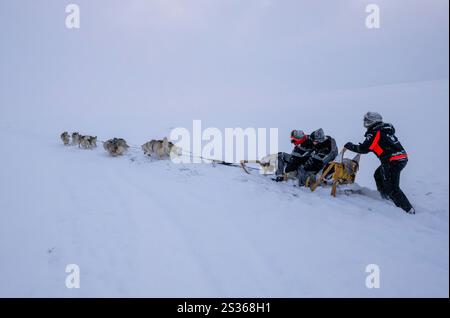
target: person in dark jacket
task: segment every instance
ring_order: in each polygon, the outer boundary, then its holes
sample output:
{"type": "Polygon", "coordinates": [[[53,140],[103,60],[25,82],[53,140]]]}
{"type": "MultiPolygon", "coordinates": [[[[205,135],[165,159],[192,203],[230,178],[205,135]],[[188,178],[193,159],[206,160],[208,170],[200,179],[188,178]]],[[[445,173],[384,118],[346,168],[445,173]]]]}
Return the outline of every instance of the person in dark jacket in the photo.
{"type": "Polygon", "coordinates": [[[345,145],[345,148],[354,152],[364,154],[372,152],[379,158],[381,164],[375,171],[374,176],[377,188],[383,198],[392,200],[396,206],[401,208],[408,213],[415,214],[415,210],[403,192],[400,188],[400,173],[405,167],[408,161],[408,156],[405,150],[396,136],[394,126],[388,123],[384,123],[381,115],[375,112],[368,112],[364,117],[364,125],[367,130],[364,142],[356,145],[350,142],[345,145]]]}
{"type": "Polygon", "coordinates": [[[278,168],[276,174],[277,176],[276,181],[283,181],[285,173],[296,171],[309,159],[314,147],[313,143],[308,136],[301,130],[293,130],[291,133],[291,143],[295,146],[291,154],[285,153],[282,152],[278,153],[278,168]]]}
{"type": "Polygon", "coordinates": [[[325,134],[322,128],[321,128],[311,133],[310,138],[313,144],[313,150],[309,158],[305,163],[300,169],[299,174],[300,184],[304,185],[308,177],[314,176],[319,172],[329,163],[335,159],[338,153],[337,145],[335,139],[325,134]]]}

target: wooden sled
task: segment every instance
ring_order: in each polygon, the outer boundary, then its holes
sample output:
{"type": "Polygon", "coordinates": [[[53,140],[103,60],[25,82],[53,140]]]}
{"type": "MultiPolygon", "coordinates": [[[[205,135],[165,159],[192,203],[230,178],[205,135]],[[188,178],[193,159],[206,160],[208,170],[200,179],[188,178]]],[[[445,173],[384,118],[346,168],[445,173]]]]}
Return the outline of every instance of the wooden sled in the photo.
{"type": "Polygon", "coordinates": [[[357,173],[359,169],[360,154],[357,154],[353,159],[345,158],[344,159],[345,147],[338,156],[338,160],[334,161],[330,163],[324,168],[323,172],[317,181],[310,187],[311,191],[315,191],[318,186],[322,184],[327,184],[327,179],[330,180],[332,187],[331,191],[331,195],[335,197],[336,195],[338,185],[349,184],[353,184],[355,180],[357,173]]]}

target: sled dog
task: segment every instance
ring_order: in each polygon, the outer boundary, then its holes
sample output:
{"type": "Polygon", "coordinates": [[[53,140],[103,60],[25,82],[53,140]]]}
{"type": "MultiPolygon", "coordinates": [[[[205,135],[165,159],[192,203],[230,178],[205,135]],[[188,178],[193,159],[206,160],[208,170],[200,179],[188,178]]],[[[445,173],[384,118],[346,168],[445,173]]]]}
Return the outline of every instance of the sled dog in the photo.
{"type": "Polygon", "coordinates": [[[96,147],[97,137],[98,136],[80,136],[80,141],[79,145],[81,148],[88,149],[92,149],[96,147]]]}
{"type": "Polygon", "coordinates": [[[246,165],[246,163],[250,163],[259,164],[260,168],[260,173],[266,175],[274,174],[278,165],[278,155],[276,154],[272,154],[264,157],[259,160],[241,160],[240,163],[242,167],[247,174],[251,174],[250,173],[246,165]]]}
{"type": "Polygon", "coordinates": [[[145,155],[151,156],[155,155],[160,159],[164,157],[167,157],[180,154],[181,150],[180,148],[176,146],[165,137],[163,140],[152,140],[142,145],[141,147],[145,155]]]}
{"type": "Polygon", "coordinates": [[[61,137],[61,139],[66,146],[69,145],[70,141],[70,136],[68,132],[66,131],[67,132],[63,132],[60,137],[61,137]]]}
{"type": "Polygon", "coordinates": [[[129,147],[124,139],[120,138],[114,138],[107,141],[103,144],[104,149],[112,156],[117,156],[121,155],[126,152],[129,147]]]}
{"type": "Polygon", "coordinates": [[[72,145],[79,145],[81,140],[80,141],[81,135],[77,132],[73,132],[72,135],[72,145]]]}

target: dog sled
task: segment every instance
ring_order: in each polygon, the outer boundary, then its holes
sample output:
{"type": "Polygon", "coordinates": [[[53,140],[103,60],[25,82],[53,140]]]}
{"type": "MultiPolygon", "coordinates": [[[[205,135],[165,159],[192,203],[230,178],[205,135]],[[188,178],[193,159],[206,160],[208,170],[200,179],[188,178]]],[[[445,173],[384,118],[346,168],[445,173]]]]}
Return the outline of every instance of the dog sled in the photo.
{"type": "MultiPolygon", "coordinates": [[[[328,164],[319,174],[318,179],[316,174],[307,178],[305,187],[309,187],[313,193],[319,186],[331,186],[331,195],[336,197],[338,186],[346,185],[350,185],[354,183],[359,169],[359,164],[361,155],[359,154],[352,158],[353,159],[343,157],[346,151],[345,147],[338,155],[336,160],[328,164]]],[[[246,174],[251,174],[249,170],[254,168],[246,165],[248,164],[255,164],[259,165],[260,174],[267,175],[275,175],[278,165],[278,154],[273,154],[262,158],[261,160],[243,160],[239,162],[246,174]]],[[[292,173],[284,175],[285,182],[289,179],[296,178],[292,173]]],[[[352,192],[352,189],[346,189],[345,193],[352,192]]]]}
{"type": "Polygon", "coordinates": [[[343,148],[341,152],[338,155],[337,160],[329,163],[323,170],[319,178],[315,182],[311,182],[311,180],[308,180],[306,186],[310,188],[313,193],[316,190],[318,186],[322,185],[326,186],[331,184],[331,195],[336,197],[337,187],[340,185],[346,185],[353,184],[355,181],[357,173],[359,169],[359,164],[361,155],[357,154],[353,159],[345,158],[344,155],[347,149],[343,148]]]}

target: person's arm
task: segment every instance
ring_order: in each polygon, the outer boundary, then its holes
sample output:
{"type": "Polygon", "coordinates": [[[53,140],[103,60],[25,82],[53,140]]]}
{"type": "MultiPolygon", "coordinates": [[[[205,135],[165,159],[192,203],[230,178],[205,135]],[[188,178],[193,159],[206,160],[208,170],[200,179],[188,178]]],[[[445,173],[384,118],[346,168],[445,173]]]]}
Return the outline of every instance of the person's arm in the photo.
{"type": "Polygon", "coordinates": [[[305,171],[312,171],[321,170],[319,169],[323,166],[322,163],[322,158],[318,153],[314,152],[313,152],[311,156],[306,162],[303,167],[305,171]]]}
{"type": "Polygon", "coordinates": [[[366,133],[366,138],[363,142],[358,145],[356,145],[350,142],[347,143],[344,147],[349,150],[353,152],[362,154],[366,154],[370,152],[370,147],[372,143],[374,138],[374,134],[370,133],[368,133],[367,135],[366,133]]]}
{"type": "Polygon", "coordinates": [[[288,163],[285,168],[285,173],[287,173],[297,170],[299,165],[298,160],[295,160],[294,157],[291,161],[291,162],[288,163]]]}
{"type": "Polygon", "coordinates": [[[290,162],[287,163],[285,170],[286,173],[293,172],[291,171],[296,171],[299,167],[299,166],[305,162],[306,162],[309,157],[311,152],[307,151],[302,154],[300,154],[295,148],[291,154],[291,158],[290,162]]]}
{"type": "Polygon", "coordinates": [[[322,161],[324,165],[329,163],[330,162],[335,159],[338,154],[338,149],[336,143],[336,142],[332,137],[330,141],[331,142],[330,151],[329,153],[323,156],[322,161]]]}
{"type": "Polygon", "coordinates": [[[322,160],[323,157],[319,151],[314,150],[314,151],[311,152],[311,154],[308,159],[304,164],[303,166],[306,171],[315,170],[317,169],[317,165],[318,166],[321,164],[322,160]]]}
{"type": "Polygon", "coordinates": [[[310,158],[305,165],[305,169],[308,170],[313,170],[324,166],[336,158],[338,151],[336,143],[334,139],[330,137],[330,146],[329,150],[325,148],[321,150],[313,152],[310,158]]]}

